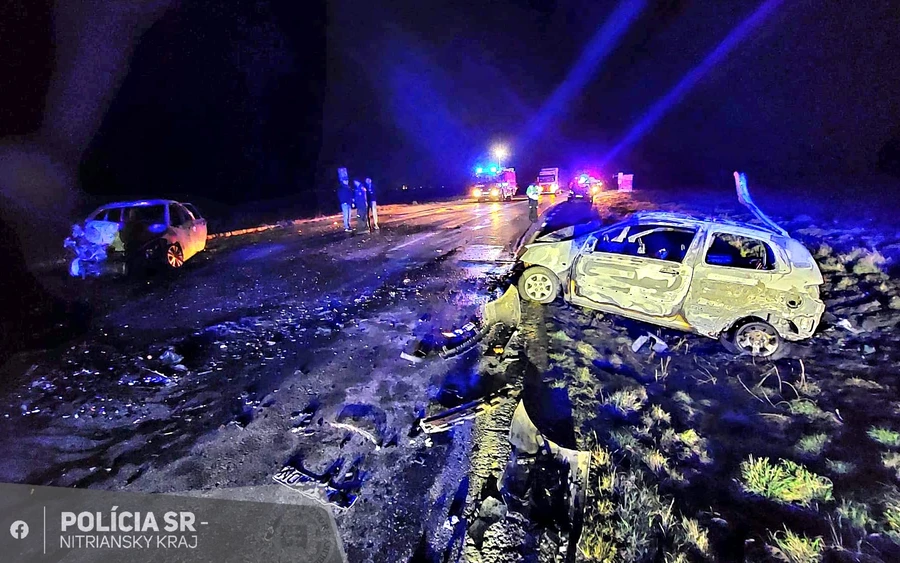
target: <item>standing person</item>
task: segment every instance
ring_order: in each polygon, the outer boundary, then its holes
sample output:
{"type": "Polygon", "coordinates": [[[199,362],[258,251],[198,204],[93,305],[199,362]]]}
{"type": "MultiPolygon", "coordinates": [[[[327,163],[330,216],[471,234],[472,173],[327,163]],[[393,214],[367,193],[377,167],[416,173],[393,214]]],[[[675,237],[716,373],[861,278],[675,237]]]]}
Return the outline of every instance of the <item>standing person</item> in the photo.
{"type": "Polygon", "coordinates": [[[353,192],[349,184],[349,179],[343,179],[339,181],[337,193],[342,210],[344,231],[347,232],[352,232],[350,221],[351,215],[351,206],[353,198],[353,192]]]}
{"type": "Polygon", "coordinates": [[[526,191],[529,207],[529,217],[532,222],[536,222],[538,218],[538,206],[540,194],[540,189],[533,183],[528,186],[526,191]]]}
{"type": "Polygon", "coordinates": [[[365,180],[365,184],[367,192],[370,216],[369,221],[370,227],[375,230],[380,230],[380,227],[378,223],[378,219],[375,187],[372,179],[368,177],[365,180]]]}
{"type": "Polygon", "coordinates": [[[357,216],[357,233],[368,231],[369,227],[368,222],[368,208],[366,188],[359,180],[354,180],[354,193],[357,216]]]}

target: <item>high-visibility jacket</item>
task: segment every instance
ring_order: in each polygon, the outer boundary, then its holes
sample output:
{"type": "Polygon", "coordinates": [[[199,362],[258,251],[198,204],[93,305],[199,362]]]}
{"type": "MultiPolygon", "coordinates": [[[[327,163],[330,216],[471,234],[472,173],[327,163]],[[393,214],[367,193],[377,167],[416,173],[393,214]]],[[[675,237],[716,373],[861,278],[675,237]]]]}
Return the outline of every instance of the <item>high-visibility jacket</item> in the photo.
{"type": "Polygon", "coordinates": [[[540,189],[536,185],[532,184],[527,187],[526,194],[529,199],[538,200],[540,195],[540,189]]]}

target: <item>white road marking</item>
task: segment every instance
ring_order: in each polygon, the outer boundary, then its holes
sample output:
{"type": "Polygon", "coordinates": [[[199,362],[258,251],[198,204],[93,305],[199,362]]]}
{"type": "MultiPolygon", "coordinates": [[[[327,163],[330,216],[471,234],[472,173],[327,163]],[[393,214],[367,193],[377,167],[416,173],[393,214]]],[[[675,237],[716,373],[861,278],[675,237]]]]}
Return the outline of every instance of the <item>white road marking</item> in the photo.
{"type": "Polygon", "coordinates": [[[421,241],[425,239],[436,235],[439,232],[432,232],[430,233],[426,233],[413,238],[406,242],[402,244],[396,246],[391,249],[391,251],[395,251],[421,241]]]}

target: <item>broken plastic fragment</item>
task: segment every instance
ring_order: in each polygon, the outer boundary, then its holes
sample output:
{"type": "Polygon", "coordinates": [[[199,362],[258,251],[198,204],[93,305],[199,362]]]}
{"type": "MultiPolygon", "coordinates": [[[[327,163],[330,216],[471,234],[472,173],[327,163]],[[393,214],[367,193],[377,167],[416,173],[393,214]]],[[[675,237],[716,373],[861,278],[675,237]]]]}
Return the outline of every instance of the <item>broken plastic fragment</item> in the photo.
{"type": "Polygon", "coordinates": [[[632,343],[632,351],[636,353],[648,342],[651,342],[651,351],[658,353],[662,353],[668,350],[668,345],[658,337],[650,333],[647,333],[639,337],[632,343]]]}

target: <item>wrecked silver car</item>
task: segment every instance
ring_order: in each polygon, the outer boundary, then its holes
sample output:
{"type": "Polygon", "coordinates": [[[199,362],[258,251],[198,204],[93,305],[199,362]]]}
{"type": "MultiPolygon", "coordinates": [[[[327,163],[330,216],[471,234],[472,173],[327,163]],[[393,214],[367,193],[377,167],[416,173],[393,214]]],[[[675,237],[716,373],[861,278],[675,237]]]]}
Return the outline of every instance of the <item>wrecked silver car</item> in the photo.
{"type": "Polygon", "coordinates": [[[76,254],[69,267],[71,276],[84,277],[113,271],[126,274],[147,268],[160,267],[168,269],[178,269],[191,257],[205,249],[207,240],[207,223],[194,206],[169,200],[142,200],[138,201],[113,203],[99,208],[89,215],[83,225],[74,225],[71,236],[66,239],[64,246],[76,254]]]}
{"type": "Polygon", "coordinates": [[[733,352],[762,357],[776,357],[784,353],[783,341],[799,341],[812,336],[826,307],[818,294],[824,278],[808,250],[761,213],[750,199],[742,175],[738,179],[739,199],[761,219],[763,226],[717,220],[701,219],[675,213],[653,212],[636,214],[627,220],[581,236],[540,238],[526,247],[520,258],[526,267],[519,281],[519,292],[526,300],[550,304],[561,293],[569,303],[662,326],[718,338],[733,352]]]}

